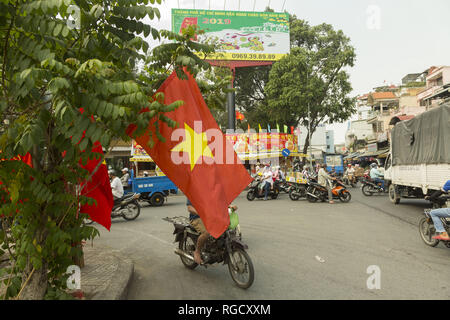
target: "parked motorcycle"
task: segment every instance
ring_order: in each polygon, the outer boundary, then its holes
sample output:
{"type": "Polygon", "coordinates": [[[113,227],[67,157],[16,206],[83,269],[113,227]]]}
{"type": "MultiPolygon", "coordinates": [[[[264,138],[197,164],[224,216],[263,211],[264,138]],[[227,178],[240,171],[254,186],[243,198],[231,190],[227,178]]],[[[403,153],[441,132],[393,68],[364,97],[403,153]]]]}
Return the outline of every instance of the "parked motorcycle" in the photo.
{"type": "MultiPolygon", "coordinates": [[[[309,202],[314,203],[318,201],[328,201],[328,192],[327,188],[319,184],[311,181],[306,191],[306,198],[309,202]]],[[[351,199],[351,195],[342,181],[336,179],[332,181],[332,195],[333,199],[337,199],[344,203],[348,203],[351,199]]]]}
{"type": "Polygon", "coordinates": [[[291,200],[296,201],[302,198],[306,197],[307,187],[308,189],[309,184],[293,183],[292,182],[292,186],[289,192],[289,196],[291,200]]]}
{"type": "MultiPolygon", "coordinates": [[[[111,214],[112,219],[121,217],[129,221],[134,220],[140,215],[140,211],[141,207],[138,201],[140,194],[138,193],[128,193],[121,198],[114,201],[114,203],[111,214]]],[[[88,225],[94,222],[90,219],[85,217],[84,223],[88,225]]]]}
{"type": "MultiPolygon", "coordinates": [[[[236,218],[232,220],[230,215],[230,226],[217,240],[210,236],[205,244],[201,254],[204,264],[201,265],[206,268],[209,264],[220,263],[227,264],[231,277],[238,287],[245,289],[249,288],[252,284],[254,280],[254,268],[250,257],[247,253],[248,246],[241,241],[237,234],[237,229],[236,218]]],[[[175,249],[175,254],[179,255],[183,265],[189,269],[195,269],[198,265],[193,258],[198,238],[200,234],[192,227],[187,217],[178,217],[168,218],[162,219],[164,220],[173,223],[174,227],[175,242],[178,242],[178,248],[175,249]]]]}
{"type": "Polygon", "coordinates": [[[354,175],[350,175],[344,174],[343,178],[343,182],[348,186],[352,186],[350,187],[355,188],[357,186],[358,180],[356,176],[354,175]]]}
{"type": "MultiPolygon", "coordinates": [[[[433,239],[433,236],[437,236],[433,221],[431,217],[430,213],[432,209],[425,209],[424,212],[425,217],[422,218],[419,222],[419,229],[420,235],[422,239],[427,245],[432,247],[436,247],[440,241],[442,241],[446,247],[450,248],[450,241],[444,241],[436,239],[433,239]]],[[[450,218],[440,218],[447,233],[450,233],[450,218]]]]}
{"type": "Polygon", "coordinates": [[[284,192],[288,194],[289,194],[291,189],[293,185],[294,184],[290,182],[285,180],[279,180],[279,188],[280,192],[284,192]]]}
{"type": "MultiPolygon", "coordinates": [[[[264,183],[264,182],[260,176],[259,176],[254,179],[254,180],[250,185],[247,194],[247,200],[252,201],[256,198],[263,198],[265,197],[265,193],[263,188],[262,187],[264,183]]],[[[278,196],[280,192],[280,184],[279,180],[278,180],[273,183],[273,187],[270,190],[268,196],[272,199],[277,199],[278,196]]]]}

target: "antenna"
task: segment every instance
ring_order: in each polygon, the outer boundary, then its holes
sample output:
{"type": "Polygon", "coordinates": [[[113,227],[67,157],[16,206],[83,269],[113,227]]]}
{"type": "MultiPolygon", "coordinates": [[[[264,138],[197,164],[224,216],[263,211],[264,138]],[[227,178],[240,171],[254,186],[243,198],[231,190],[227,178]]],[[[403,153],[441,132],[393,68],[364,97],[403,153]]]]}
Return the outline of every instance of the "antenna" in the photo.
{"type": "Polygon", "coordinates": [[[281,11],[282,13],[283,11],[285,6],[286,0],[284,0],[283,5],[281,11]]]}

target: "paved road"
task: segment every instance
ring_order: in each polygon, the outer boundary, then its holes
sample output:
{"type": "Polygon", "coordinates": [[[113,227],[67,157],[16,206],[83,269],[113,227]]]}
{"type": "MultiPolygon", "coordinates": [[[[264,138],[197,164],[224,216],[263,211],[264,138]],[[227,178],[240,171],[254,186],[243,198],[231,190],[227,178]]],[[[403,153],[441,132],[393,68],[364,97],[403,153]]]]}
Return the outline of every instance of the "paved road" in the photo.
{"type": "Polygon", "coordinates": [[[436,248],[427,247],[420,238],[417,224],[427,203],[421,200],[402,200],[400,205],[392,205],[386,196],[364,197],[359,189],[351,189],[353,198],[349,204],[308,203],[305,199],[294,203],[284,194],[277,200],[248,202],[243,194],[235,200],[239,210],[243,239],[249,246],[249,252],[255,267],[255,283],[247,290],[238,289],[233,283],[226,265],[213,265],[206,269],[199,267],[193,271],[185,268],[177,255],[173,254],[173,226],[161,218],[168,216],[186,215],[185,196],[171,196],[168,203],[158,208],[144,206],[140,217],[135,221],[127,222],[122,219],[114,220],[110,232],[102,231],[97,243],[109,246],[133,259],[135,263],[135,276],[129,292],[128,299],[232,299],[280,299],[284,300],[311,299],[450,299],[449,275],[450,263],[450,250],[441,244],[436,248]],[[380,289],[368,290],[367,285],[367,267],[377,265],[381,273],[380,289]]]}

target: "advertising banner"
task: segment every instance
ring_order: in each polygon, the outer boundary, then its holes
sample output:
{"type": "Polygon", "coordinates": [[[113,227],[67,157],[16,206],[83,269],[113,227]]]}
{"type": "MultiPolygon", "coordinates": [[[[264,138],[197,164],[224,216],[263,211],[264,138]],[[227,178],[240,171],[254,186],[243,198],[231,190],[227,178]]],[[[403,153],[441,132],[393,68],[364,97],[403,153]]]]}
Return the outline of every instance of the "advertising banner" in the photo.
{"type": "Polygon", "coordinates": [[[259,158],[259,159],[282,156],[282,150],[287,149],[291,152],[290,156],[302,156],[298,154],[298,138],[296,135],[280,133],[236,133],[234,134],[226,134],[226,138],[233,146],[235,151],[241,160],[247,160],[259,158]]]}
{"type": "Polygon", "coordinates": [[[133,141],[131,152],[131,156],[130,161],[145,162],[153,162],[153,161],[149,155],[147,153],[142,147],[142,146],[136,143],[136,141],[133,141]]]}
{"type": "Polygon", "coordinates": [[[184,9],[172,9],[172,31],[180,34],[182,29],[190,25],[198,25],[200,29],[206,33],[193,40],[200,42],[207,39],[215,39],[218,43],[220,48],[220,52],[206,58],[212,60],[277,61],[290,52],[289,23],[289,15],[286,13],[262,12],[228,11],[184,9]]]}

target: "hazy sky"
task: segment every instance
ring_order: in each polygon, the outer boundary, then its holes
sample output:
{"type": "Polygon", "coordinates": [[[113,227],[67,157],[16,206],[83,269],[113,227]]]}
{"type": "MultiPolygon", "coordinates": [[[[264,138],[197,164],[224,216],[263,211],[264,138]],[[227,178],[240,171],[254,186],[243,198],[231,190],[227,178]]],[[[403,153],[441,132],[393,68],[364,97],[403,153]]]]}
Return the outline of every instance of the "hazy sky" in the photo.
{"type": "MultiPolygon", "coordinates": [[[[385,82],[389,84],[400,84],[402,77],[409,73],[416,73],[421,72],[433,65],[450,65],[450,0],[314,0],[195,0],[163,0],[162,5],[158,5],[161,15],[161,21],[154,20],[150,23],[156,28],[171,30],[170,8],[189,8],[219,10],[231,10],[252,11],[255,5],[255,11],[263,11],[268,5],[277,12],[285,10],[301,19],[307,20],[312,25],[327,23],[332,25],[336,29],[342,30],[350,39],[356,50],[357,60],[354,67],[348,70],[351,76],[353,95],[358,95],[366,93],[385,82]]],[[[347,125],[333,125],[336,143],[343,142],[347,125]]]]}

